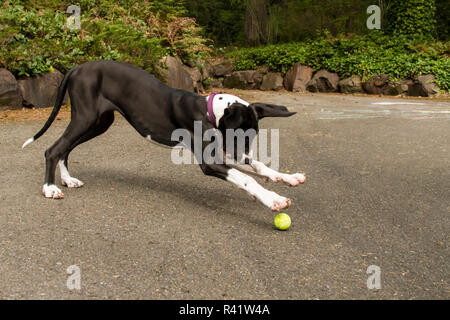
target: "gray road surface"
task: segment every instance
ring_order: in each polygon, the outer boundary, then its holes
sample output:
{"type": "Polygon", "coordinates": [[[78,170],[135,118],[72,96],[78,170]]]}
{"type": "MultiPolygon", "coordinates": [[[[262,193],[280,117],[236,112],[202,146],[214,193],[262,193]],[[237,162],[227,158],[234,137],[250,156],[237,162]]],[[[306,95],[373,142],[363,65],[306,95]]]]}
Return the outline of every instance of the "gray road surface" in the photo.
{"type": "Polygon", "coordinates": [[[280,128],[280,171],[307,173],[308,183],[297,188],[261,182],[264,186],[292,199],[293,205],[287,212],[294,222],[288,233],[273,229],[273,213],[228,183],[203,175],[197,165],[175,166],[170,161],[170,151],[150,144],[136,133],[123,119],[119,119],[106,134],[76,149],[71,156],[70,167],[72,175],[84,181],[85,187],[75,190],[64,189],[66,199],[58,201],[44,199],[40,193],[44,172],[44,151],[64,131],[67,121],[57,121],[41,139],[21,151],[22,143],[40,129],[44,122],[0,123],[0,299],[79,299],[358,299],[449,299],[450,163],[450,102],[328,95],[248,92],[233,91],[245,99],[284,104],[299,114],[289,119],[266,119],[261,122],[263,128],[280,128]],[[81,271],[81,290],[68,290],[66,269],[72,265],[79,266],[81,271]],[[369,290],[366,285],[370,264],[381,268],[381,290],[369,290]]]}

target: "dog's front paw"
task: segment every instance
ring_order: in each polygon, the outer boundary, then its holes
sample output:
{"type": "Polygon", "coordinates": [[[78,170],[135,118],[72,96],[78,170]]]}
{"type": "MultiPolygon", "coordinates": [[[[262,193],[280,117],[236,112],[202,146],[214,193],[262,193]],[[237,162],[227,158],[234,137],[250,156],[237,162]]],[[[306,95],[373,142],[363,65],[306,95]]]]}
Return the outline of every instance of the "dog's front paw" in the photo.
{"type": "Polygon", "coordinates": [[[278,212],[283,209],[288,208],[291,206],[291,200],[287,198],[279,196],[277,199],[274,199],[272,207],[272,211],[274,211],[278,212]]]}
{"type": "Polygon", "coordinates": [[[65,177],[67,178],[62,178],[61,183],[62,181],[62,185],[67,187],[70,188],[79,188],[83,186],[84,184],[83,182],[75,178],[71,177],[65,177]]]}
{"type": "Polygon", "coordinates": [[[291,200],[287,198],[280,196],[273,192],[269,192],[271,193],[267,195],[264,200],[265,204],[273,211],[279,211],[283,209],[287,208],[291,206],[291,200]]]}
{"type": "Polygon", "coordinates": [[[42,191],[43,195],[47,198],[60,199],[64,198],[64,195],[60,189],[55,185],[51,185],[45,184],[43,187],[42,191]]]}
{"type": "Polygon", "coordinates": [[[285,184],[290,186],[295,187],[301,184],[304,184],[306,180],[306,179],[305,175],[298,173],[296,173],[291,175],[285,174],[281,177],[281,179],[285,184]]]}

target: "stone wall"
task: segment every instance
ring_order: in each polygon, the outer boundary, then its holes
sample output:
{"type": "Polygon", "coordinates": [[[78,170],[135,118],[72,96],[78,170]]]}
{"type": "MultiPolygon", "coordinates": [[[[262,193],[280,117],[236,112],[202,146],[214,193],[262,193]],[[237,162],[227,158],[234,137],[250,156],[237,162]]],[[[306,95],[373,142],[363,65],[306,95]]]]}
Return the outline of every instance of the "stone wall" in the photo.
{"type": "MultiPolygon", "coordinates": [[[[280,73],[270,71],[268,67],[262,67],[256,70],[234,71],[232,63],[224,58],[218,58],[207,61],[199,59],[187,65],[183,64],[179,58],[167,56],[160,61],[159,74],[163,81],[172,87],[198,93],[203,93],[212,89],[229,88],[271,91],[286,90],[294,92],[338,92],[348,94],[362,93],[392,96],[402,95],[427,97],[436,95],[440,90],[436,83],[434,75],[424,75],[398,81],[390,81],[389,75],[383,74],[374,77],[363,82],[359,76],[354,76],[342,79],[335,73],[324,70],[315,71],[309,67],[298,63],[293,66],[284,76],[280,73]]],[[[56,70],[50,73],[18,80],[6,69],[0,67],[0,109],[15,109],[25,107],[33,107],[40,108],[53,106],[56,98],[57,90],[64,76],[60,71],[56,70]]],[[[66,94],[65,104],[68,100],[66,94]]]]}
{"type": "Polygon", "coordinates": [[[363,82],[360,76],[353,76],[341,79],[338,74],[324,70],[315,71],[311,68],[298,63],[289,70],[283,78],[282,73],[269,72],[267,68],[261,68],[257,70],[232,72],[224,78],[223,83],[220,79],[216,79],[215,82],[220,81],[219,87],[232,88],[271,91],[277,91],[283,89],[294,92],[332,92],[350,94],[371,94],[391,96],[405,95],[404,96],[428,97],[436,95],[440,90],[436,83],[434,75],[423,75],[408,79],[397,81],[391,80],[389,75],[384,74],[373,77],[363,82]]]}
{"type": "MultiPolygon", "coordinates": [[[[3,68],[0,68],[0,110],[9,109],[19,109],[23,107],[30,107],[43,108],[53,106],[56,99],[57,92],[64,75],[56,69],[53,72],[22,79],[17,79],[7,70],[3,68]]],[[[66,94],[64,101],[65,105],[68,101],[68,95],[66,94]]]]}

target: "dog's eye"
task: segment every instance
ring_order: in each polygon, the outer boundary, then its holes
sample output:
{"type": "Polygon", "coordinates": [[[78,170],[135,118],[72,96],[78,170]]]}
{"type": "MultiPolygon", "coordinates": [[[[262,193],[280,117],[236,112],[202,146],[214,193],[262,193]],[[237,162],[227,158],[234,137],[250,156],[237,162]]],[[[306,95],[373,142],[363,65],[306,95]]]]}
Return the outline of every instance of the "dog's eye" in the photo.
{"type": "Polygon", "coordinates": [[[223,97],[220,97],[219,100],[223,100],[223,97]]]}

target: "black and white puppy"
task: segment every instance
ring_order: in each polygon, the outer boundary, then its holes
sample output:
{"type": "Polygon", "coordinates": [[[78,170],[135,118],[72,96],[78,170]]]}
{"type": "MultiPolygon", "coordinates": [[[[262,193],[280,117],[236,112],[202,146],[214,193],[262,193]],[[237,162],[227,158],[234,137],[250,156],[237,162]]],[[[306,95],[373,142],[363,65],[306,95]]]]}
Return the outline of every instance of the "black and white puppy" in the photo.
{"type": "MultiPolygon", "coordinates": [[[[45,133],[55,119],[61,107],[67,89],[71,103],[71,121],[63,134],[45,153],[46,162],[45,183],[41,192],[46,198],[60,199],[64,197],[63,193],[55,184],[55,175],[56,165],[60,167],[62,185],[72,188],[83,187],[83,182],[71,176],[68,171],[68,156],[76,146],[104,133],[114,121],[114,111],[119,112],[145,138],[166,146],[175,147],[179,142],[171,140],[172,132],[181,128],[189,131],[194,138],[194,121],[201,121],[203,133],[209,129],[216,128],[225,136],[227,129],[254,129],[258,132],[258,121],[265,117],[288,117],[295,114],[284,107],[260,103],[249,104],[245,101],[231,95],[216,95],[209,98],[213,105],[208,105],[208,98],[203,96],[169,87],[147,72],[131,65],[110,61],[92,61],[76,67],[66,74],[60,86],[53,111],[44,126],[36,135],[25,142],[24,147],[37,139],[45,133]]],[[[293,187],[305,182],[304,174],[282,174],[267,167],[246,154],[247,161],[237,169],[226,164],[199,164],[204,174],[226,180],[247,191],[253,198],[257,199],[272,210],[277,211],[290,206],[290,200],[264,188],[251,177],[241,172],[240,170],[264,177],[276,182],[281,181],[293,187]]],[[[242,155],[235,154],[235,159],[241,159],[242,155]]],[[[247,144],[244,151],[248,153],[249,148],[247,144]]]]}

